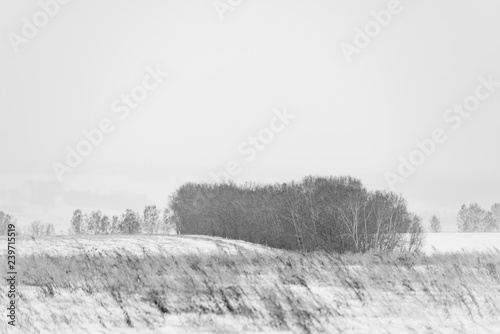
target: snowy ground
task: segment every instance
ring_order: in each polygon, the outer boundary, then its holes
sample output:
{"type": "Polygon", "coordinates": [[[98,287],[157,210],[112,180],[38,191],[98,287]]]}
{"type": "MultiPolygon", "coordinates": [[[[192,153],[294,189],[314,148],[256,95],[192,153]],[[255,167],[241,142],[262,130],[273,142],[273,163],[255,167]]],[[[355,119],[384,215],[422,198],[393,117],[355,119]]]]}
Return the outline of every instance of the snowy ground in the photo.
{"type": "Polygon", "coordinates": [[[427,233],[425,236],[425,240],[423,250],[425,253],[430,254],[437,252],[459,252],[466,251],[464,252],[483,251],[491,251],[496,249],[500,250],[500,233],[427,233]]]}
{"type": "MultiPolygon", "coordinates": [[[[434,256],[366,255],[331,256],[323,253],[301,254],[277,250],[245,242],[201,236],[123,236],[45,237],[20,240],[17,247],[21,283],[18,287],[18,326],[7,333],[169,333],[340,333],[355,334],[359,333],[390,334],[420,333],[439,334],[500,333],[500,252],[446,255],[440,252],[466,250],[477,251],[498,245],[500,234],[443,234],[428,234],[425,251],[434,256]]],[[[0,306],[9,303],[3,292],[0,296],[0,306]]],[[[0,324],[0,332],[4,333],[8,327],[4,319],[0,324]]],[[[3,279],[0,286],[4,292],[6,287],[3,279]]],[[[2,240],[0,247],[7,248],[2,240]]]]}
{"type": "MultiPolygon", "coordinates": [[[[121,251],[125,249],[128,252],[135,255],[152,255],[165,253],[178,255],[189,254],[206,254],[223,252],[232,254],[242,249],[253,252],[275,252],[276,250],[266,247],[242,241],[204,236],[151,235],[135,235],[131,236],[123,235],[115,235],[109,236],[103,235],[101,236],[63,236],[28,238],[24,238],[17,241],[17,255],[24,256],[46,254],[53,256],[64,256],[77,255],[83,252],[105,252],[112,255],[114,251],[121,251]]],[[[3,250],[7,247],[0,246],[3,250]]]]}
{"type": "MultiPolygon", "coordinates": [[[[129,252],[138,255],[145,254],[157,254],[163,252],[169,252],[175,254],[204,254],[222,251],[232,253],[236,252],[237,248],[260,252],[273,252],[277,250],[242,241],[202,236],[174,236],[142,235],[132,236],[119,235],[115,236],[67,236],[43,237],[34,239],[24,238],[18,241],[18,255],[26,256],[44,253],[54,256],[61,255],[72,255],[79,254],[83,251],[111,251],[125,248],[129,252]]],[[[500,250],[500,233],[426,233],[424,245],[422,251],[427,254],[432,254],[438,252],[458,252],[491,251],[500,250]]],[[[0,247],[6,250],[5,242],[0,240],[0,247]]]]}

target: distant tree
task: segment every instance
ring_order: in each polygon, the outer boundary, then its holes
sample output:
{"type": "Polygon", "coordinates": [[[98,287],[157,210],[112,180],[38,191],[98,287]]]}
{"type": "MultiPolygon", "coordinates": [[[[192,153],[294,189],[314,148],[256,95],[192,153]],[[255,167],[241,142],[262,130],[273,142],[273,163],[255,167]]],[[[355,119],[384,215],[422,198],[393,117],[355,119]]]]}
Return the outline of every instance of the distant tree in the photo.
{"type": "Polygon", "coordinates": [[[429,225],[430,231],[434,233],[438,233],[441,232],[442,228],[440,219],[435,215],[433,215],[430,220],[430,224],[429,225]]]}
{"type": "Polygon", "coordinates": [[[7,216],[9,216],[2,211],[0,211],[0,235],[6,235],[7,233],[8,228],[7,227],[8,225],[7,220],[7,216]]]}
{"type": "Polygon", "coordinates": [[[473,227],[472,219],[470,218],[470,214],[468,209],[466,205],[464,203],[458,213],[457,218],[458,231],[461,232],[468,232],[472,231],[473,227]]]}
{"type": "Polygon", "coordinates": [[[98,234],[100,230],[100,227],[102,215],[101,211],[95,211],[91,212],[88,218],[87,231],[88,234],[98,234]]]}
{"type": "Polygon", "coordinates": [[[84,234],[91,234],[91,231],[89,231],[89,219],[90,219],[88,214],[83,214],[82,219],[81,233],[84,234]]]}
{"type": "Polygon", "coordinates": [[[31,235],[32,236],[46,236],[55,235],[55,229],[52,223],[43,223],[37,220],[37,221],[32,222],[27,228],[27,233],[31,235]]]}
{"type": "Polygon", "coordinates": [[[119,233],[119,229],[120,223],[119,218],[117,216],[113,216],[112,219],[112,221],[110,231],[111,234],[115,234],[119,233]]]}
{"type": "Polygon", "coordinates": [[[151,206],[146,206],[143,213],[143,232],[149,234],[155,234],[159,232],[160,224],[160,212],[158,208],[154,205],[149,205],[151,206]]]}
{"type": "Polygon", "coordinates": [[[492,212],[488,211],[485,211],[484,216],[485,222],[484,220],[483,227],[483,232],[492,232],[496,231],[496,225],[493,216],[492,212]]]}
{"type": "Polygon", "coordinates": [[[73,216],[71,220],[71,229],[72,233],[76,234],[80,234],[84,233],[84,228],[83,223],[84,225],[82,210],[78,209],[74,211],[73,216]]]}
{"type": "Polygon", "coordinates": [[[500,203],[497,203],[493,204],[490,210],[492,222],[492,231],[495,231],[500,232],[500,203]]]}
{"type": "Polygon", "coordinates": [[[43,234],[48,236],[55,235],[55,229],[52,223],[48,223],[42,228],[44,228],[44,232],[43,234]]]}
{"type": "Polygon", "coordinates": [[[163,210],[163,214],[162,219],[160,231],[165,234],[170,234],[174,232],[177,233],[176,229],[175,218],[174,214],[168,208],[164,208],[163,210]]]}
{"type": "Polygon", "coordinates": [[[7,235],[8,227],[9,224],[15,224],[16,222],[15,218],[14,218],[10,215],[5,213],[2,211],[0,211],[0,235],[7,235]]]}
{"type": "Polygon", "coordinates": [[[39,221],[38,220],[31,223],[28,228],[28,233],[33,236],[39,236],[44,234],[45,233],[45,229],[43,228],[43,224],[39,221]]]}
{"type": "Polygon", "coordinates": [[[110,232],[111,225],[109,217],[107,215],[103,215],[101,219],[100,218],[99,234],[109,234],[110,232]]]}
{"type": "Polygon", "coordinates": [[[462,205],[461,209],[458,214],[457,218],[458,228],[459,232],[487,232],[488,230],[489,221],[488,212],[483,209],[477,204],[472,204],[468,206],[462,205]]]}
{"type": "Polygon", "coordinates": [[[128,209],[127,209],[125,213],[123,214],[122,219],[120,223],[119,229],[120,233],[125,234],[137,234],[141,232],[141,219],[140,215],[132,210],[128,209]]]}

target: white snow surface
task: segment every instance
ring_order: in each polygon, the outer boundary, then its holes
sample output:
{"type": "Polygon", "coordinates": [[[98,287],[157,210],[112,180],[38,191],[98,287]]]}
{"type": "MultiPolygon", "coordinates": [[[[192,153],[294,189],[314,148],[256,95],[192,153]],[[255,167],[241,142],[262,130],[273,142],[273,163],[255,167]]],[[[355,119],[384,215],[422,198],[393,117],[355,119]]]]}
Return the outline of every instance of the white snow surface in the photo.
{"type": "Polygon", "coordinates": [[[500,233],[426,233],[423,249],[423,253],[430,254],[438,252],[442,253],[451,252],[469,252],[500,251],[500,233]]]}
{"type": "MultiPolygon", "coordinates": [[[[238,249],[253,252],[276,252],[276,249],[243,241],[206,236],[152,235],[115,235],[111,236],[65,236],[43,237],[33,239],[29,238],[23,238],[17,241],[17,254],[23,256],[35,255],[43,253],[53,256],[66,256],[79,254],[83,251],[105,252],[109,254],[115,251],[125,249],[129,252],[136,255],[166,252],[173,254],[208,254],[221,251],[231,254],[238,252],[238,249]]],[[[500,233],[426,233],[422,251],[427,254],[453,252],[469,252],[500,251],[500,233]]],[[[0,244],[2,249],[6,249],[6,242],[2,240],[0,244]]]]}
{"type": "MultiPolygon", "coordinates": [[[[91,295],[83,292],[61,289],[52,297],[44,296],[39,288],[19,285],[18,291],[22,292],[18,312],[19,320],[31,324],[30,329],[8,328],[8,333],[180,333],[216,333],[213,328],[224,328],[226,333],[298,333],[302,331],[276,330],[263,321],[260,329],[245,327],[249,320],[241,316],[187,313],[181,315],[160,313],[155,307],[143,302],[140,296],[134,294],[123,301],[135,326],[131,328],[124,323],[122,310],[108,293],[97,292],[91,295]],[[74,326],[82,323],[86,324],[84,328],[74,326]],[[57,326],[50,320],[58,318],[57,326]],[[163,325],[153,327],[152,323],[163,325]]],[[[292,284],[288,289],[298,296],[314,295],[327,301],[342,313],[341,320],[324,328],[324,333],[404,333],[436,333],[441,334],[500,333],[500,323],[488,316],[483,320],[471,321],[466,309],[453,308],[457,313],[451,315],[426,306],[427,300],[424,295],[413,298],[405,296],[402,291],[370,291],[369,299],[377,301],[368,307],[353,295],[335,286],[309,284],[307,288],[292,284]],[[400,303],[399,318],[390,313],[382,313],[378,310],[400,303]]],[[[33,255],[69,256],[89,252],[104,252],[108,254],[125,251],[138,255],[161,253],[170,255],[223,253],[234,254],[245,252],[275,255],[281,251],[247,242],[202,236],[165,236],[136,235],[132,236],[67,236],[24,238],[17,242],[16,251],[20,261],[18,265],[22,267],[22,257],[33,255]]],[[[424,252],[430,254],[437,252],[470,252],[500,249],[500,233],[428,233],[424,246],[424,252]]],[[[478,296],[481,306],[488,302],[481,299],[500,295],[500,284],[479,289],[490,292],[478,296]]],[[[268,278],[256,277],[256,281],[272,284],[283,284],[271,274],[268,278]]],[[[353,272],[362,275],[364,268],[352,265],[353,272]]],[[[0,298],[1,306],[7,305],[7,297],[3,293],[0,298]]],[[[1,333],[7,328],[5,318],[0,325],[1,333]]],[[[429,268],[418,267],[417,271],[424,275],[429,268]]],[[[1,240],[0,247],[6,250],[6,242],[1,240]]],[[[311,310],[311,312],[320,314],[322,310],[311,310]]],[[[257,301],[256,296],[249,299],[257,301]]]]}
{"type": "Polygon", "coordinates": [[[222,253],[234,254],[239,251],[262,252],[276,252],[276,250],[271,248],[243,241],[206,236],[162,235],[98,235],[94,236],[62,236],[26,238],[17,241],[17,254],[21,256],[25,256],[45,254],[52,256],[68,256],[81,254],[83,252],[103,252],[109,255],[113,255],[113,252],[125,250],[131,254],[140,256],[145,254],[152,255],[162,253],[167,255],[200,254],[222,253]]]}

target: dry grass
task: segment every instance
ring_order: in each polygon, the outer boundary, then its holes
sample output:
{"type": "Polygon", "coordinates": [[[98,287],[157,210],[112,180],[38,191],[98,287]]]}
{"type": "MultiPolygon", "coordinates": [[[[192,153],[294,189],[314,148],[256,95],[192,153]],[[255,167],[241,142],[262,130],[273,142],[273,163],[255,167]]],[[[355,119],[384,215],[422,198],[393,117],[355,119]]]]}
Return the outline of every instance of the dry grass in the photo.
{"type": "MultiPolygon", "coordinates": [[[[40,254],[17,258],[22,271],[20,277],[19,332],[28,333],[200,333],[277,332],[312,333],[500,333],[500,253],[465,253],[433,255],[395,254],[336,255],[324,253],[299,253],[279,251],[257,252],[245,247],[234,246],[233,252],[219,244],[219,252],[208,254],[171,253],[168,247],[151,254],[145,247],[142,253],[132,253],[124,249],[104,250],[82,248],[80,253],[68,256],[40,254]]],[[[1,305],[7,305],[6,295],[0,297],[1,305]]]]}

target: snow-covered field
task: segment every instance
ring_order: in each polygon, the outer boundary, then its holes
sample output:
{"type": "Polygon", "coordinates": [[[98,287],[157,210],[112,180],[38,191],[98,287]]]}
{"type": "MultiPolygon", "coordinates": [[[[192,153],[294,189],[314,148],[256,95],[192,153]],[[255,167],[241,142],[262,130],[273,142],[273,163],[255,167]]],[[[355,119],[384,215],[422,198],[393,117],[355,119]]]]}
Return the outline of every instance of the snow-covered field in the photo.
{"type": "MultiPolygon", "coordinates": [[[[174,254],[204,254],[223,251],[224,252],[233,253],[240,249],[258,252],[274,252],[278,250],[242,241],[203,236],[174,236],[140,235],[134,236],[118,235],[113,237],[107,236],[81,236],[77,238],[70,236],[40,237],[33,240],[27,237],[18,241],[18,255],[25,256],[44,253],[54,256],[61,255],[73,255],[80,254],[84,251],[103,251],[108,252],[125,249],[129,252],[136,255],[147,254],[159,254],[163,252],[168,252],[174,254]]],[[[491,251],[500,250],[500,233],[426,233],[424,245],[422,251],[429,255],[438,252],[458,252],[491,251]]],[[[0,245],[4,244],[3,240],[0,245]]]]}
{"type": "Polygon", "coordinates": [[[430,254],[437,252],[458,252],[487,251],[491,251],[496,249],[500,250],[500,233],[427,233],[425,236],[425,240],[423,250],[425,253],[430,254]]]}
{"type": "MultiPolygon", "coordinates": [[[[302,254],[277,250],[245,242],[201,236],[126,236],[44,237],[20,240],[17,245],[19,274],[18,325],[8,333],[300,333],[434,333],[441,334],[464,333],[500,333],[500,252],[445,254],[436,251],[451,251],[460,249],[479,250],[486,245],[495,246],[498,235],[472,235],[476,243],[457,242],[466,235],[432,234],[427,237],[426,251],[435,255],[368,254],[339,256],[320,253],[302,254]]],[[[3,292],[0,296],[0,305],[8,305],[6,296],[3,292]]],[[[7,327],[5,319],[0,325],[1,333],[5,332],[7,327]]],[[[0,286],[5,291],[5,279],[0,286]]]]}
{"type": "Polygon", "coordinates": [[[85,252],[97,253],[104,252],[108,255],[114,255],[116,251],[123,252],[124,250],[128,253],[139,256],[147,255],[170,254],[175,255],[225,253],[232,254],[242,250],[253,252],[275,252],[275,249],[254,244],[243,241],[204,236],[152,235],[115,235],[111,236],[101,235],[102,236],[61,236],[29,238],[24,238],[17,241],[17,255],[24,256],[46,254],[53,256],[68,256],[81,254],[85,252]]]}

